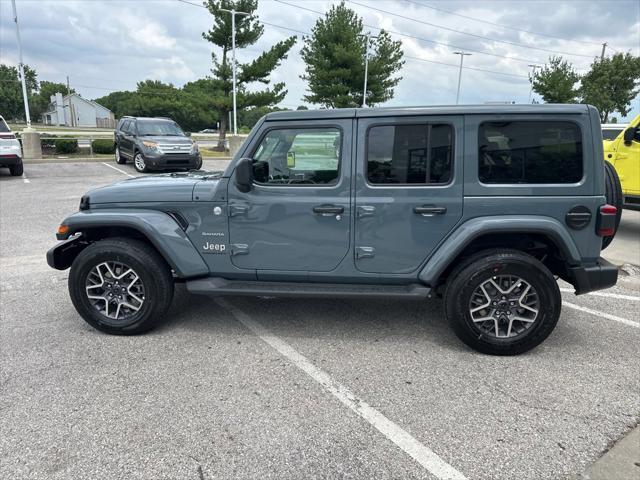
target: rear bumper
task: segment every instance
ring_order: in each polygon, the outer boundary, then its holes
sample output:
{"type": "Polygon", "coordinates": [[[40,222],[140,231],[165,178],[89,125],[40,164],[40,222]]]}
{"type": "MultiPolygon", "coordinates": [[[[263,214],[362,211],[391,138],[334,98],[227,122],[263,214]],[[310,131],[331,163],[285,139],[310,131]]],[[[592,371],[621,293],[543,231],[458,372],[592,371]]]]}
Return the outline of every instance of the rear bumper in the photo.
{"type": "Polygon", "coordinates": [[[22,161],[21,157],[15,154],[0,154],[0,165],[5,166],[19,165],[22,161]]]}
{"type": "Polygon", "coordinates": [[[605,289],[615,285],[618,277],[618,267],[612,264],[603,258],[599,258],[596,265],[587,267],[576,267],[570,269],[570,274],[576,291],[576,295],[582,294],[597,290],[605,289]]]}

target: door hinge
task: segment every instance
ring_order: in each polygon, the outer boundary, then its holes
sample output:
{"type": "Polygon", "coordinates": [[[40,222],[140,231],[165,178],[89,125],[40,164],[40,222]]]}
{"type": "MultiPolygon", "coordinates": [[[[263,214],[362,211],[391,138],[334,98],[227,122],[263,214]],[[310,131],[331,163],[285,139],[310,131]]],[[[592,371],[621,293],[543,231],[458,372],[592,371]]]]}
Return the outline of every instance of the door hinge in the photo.
{"type": "Polygon", "coordinates": [[[229,215],[230,217],[247,214],[248,210],[248,206],[234,204],[230,204],[228,208],[229,215]]]}
{"type": "Polygon", "coordinates": [[[356,259],[365,258],[371,258],[375,257],[375,249],[372,247],[361,246],[363,247],[356,247],[356,259]]]}
{"type": "Polygon", "coordinates": [[[249,248],[247,244],[231,244],[230,253],[231,256],[241,255],[245,255],[249,253],[249,248]]]}

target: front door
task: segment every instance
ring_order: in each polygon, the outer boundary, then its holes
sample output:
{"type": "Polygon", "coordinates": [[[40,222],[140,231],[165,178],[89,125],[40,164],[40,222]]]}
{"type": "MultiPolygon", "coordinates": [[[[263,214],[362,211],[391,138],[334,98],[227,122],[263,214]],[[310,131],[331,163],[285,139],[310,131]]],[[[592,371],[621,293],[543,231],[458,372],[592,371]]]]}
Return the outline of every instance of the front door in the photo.
{"type": "Polygon", "coordinates": [[[428,116],[424,117],[383,117],[360,118],[358,122],[355,210],[355,263],[358,270],[369,273],[404,274],[415,271],[452,229],[462,216],[463,196],[462,184],[463,136],[463,116],[428,116]]]}
{"type": "Polygon", "coordinates": [[[350,185],[352,119],[326,122],[306,122],[303,129],[286,122],[270,122],[265,125],[256,142],[250,147],[249,156],[253,159],[255,180],[252,189],[246,193],[237,190],[233,174],[228,188],[229,212],[230,252],[233,264],[241,269],[258,269],[258,276],[268,275],[270,271],[326,272],[335,269],[348,253],[350,238],[351,203],[350,185]]]}

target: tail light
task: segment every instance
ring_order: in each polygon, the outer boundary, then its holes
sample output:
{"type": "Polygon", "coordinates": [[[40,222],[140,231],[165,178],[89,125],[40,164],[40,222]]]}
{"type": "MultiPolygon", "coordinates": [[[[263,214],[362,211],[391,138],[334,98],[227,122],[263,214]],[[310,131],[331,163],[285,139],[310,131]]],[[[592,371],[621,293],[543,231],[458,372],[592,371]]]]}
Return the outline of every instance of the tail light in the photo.
{"type": "Polygon", "coordinates": [[[612,205],[607,204],[603,205],[599,208],[599,213],[596,228],[597,235],[604,237],[611,236],[615,234],[616,226],[617,212],[617,208],[612,205]]]}
{"type": "Polygon", "coordinates": [[[0,139],[16,139],[16,137],[14,134],[10,133],[0,133],[0,139]]]}

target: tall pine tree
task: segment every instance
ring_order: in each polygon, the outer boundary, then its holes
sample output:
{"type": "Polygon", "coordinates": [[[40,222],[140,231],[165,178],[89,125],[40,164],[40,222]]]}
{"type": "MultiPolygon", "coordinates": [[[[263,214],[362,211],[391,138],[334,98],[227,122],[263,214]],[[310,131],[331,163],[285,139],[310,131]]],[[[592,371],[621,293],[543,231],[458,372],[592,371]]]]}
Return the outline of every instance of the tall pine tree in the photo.
{"type": "MultiPolygon", "coordinates": [[[[342,3],[338,5],[334,5],[327,14],[316,22],[310,37],[305,37],[301,55],[306,64],[306,72],[301,78],[308,81],[309,94],[304,97],[305,101],[331,108],[355,107],[363,105],[363,91],[365,68],[366,36],[364,35],[362,18],[342,3]]],[[[387,101],[393,97],[395,87],[402,78],[395,75],[401,68],[404,63],[401,42],[392,40],[388,33],[382,29],[370,43],[367,83],[367,104],[371,106],[387,101]]]]}
{"type": "MultiPolygon", "coordinates": [[[[256,43],[263,33],[264,28],[260,23],[256,14],[258,0],[206,0],[205,5],[213,16],[213,27],[203,34],[204,38],[221,49],[220,55],[212,53],[213,67],[212,71],[214,75],[213,82],[212,103],[217,111],[220,124],[220,140],[223,141],[226,135],[228,114],[232,109],[232,23],[231,14],[220,9],[233,10],[250,13],[246,16],[236,15],[236,50],[245,48],[256,43]]],[[[287,92],[283,82],[273,84],[268,88],[258,91],[247,91],[247,85],[256,82],[269,85],[271,72],[286,58],[289,51],[296,41],[296,37],[291,37],[276,44],[252,61],[244,64],[237,63],[237,108],[272,106],[283,100],[287,92]]]]}

